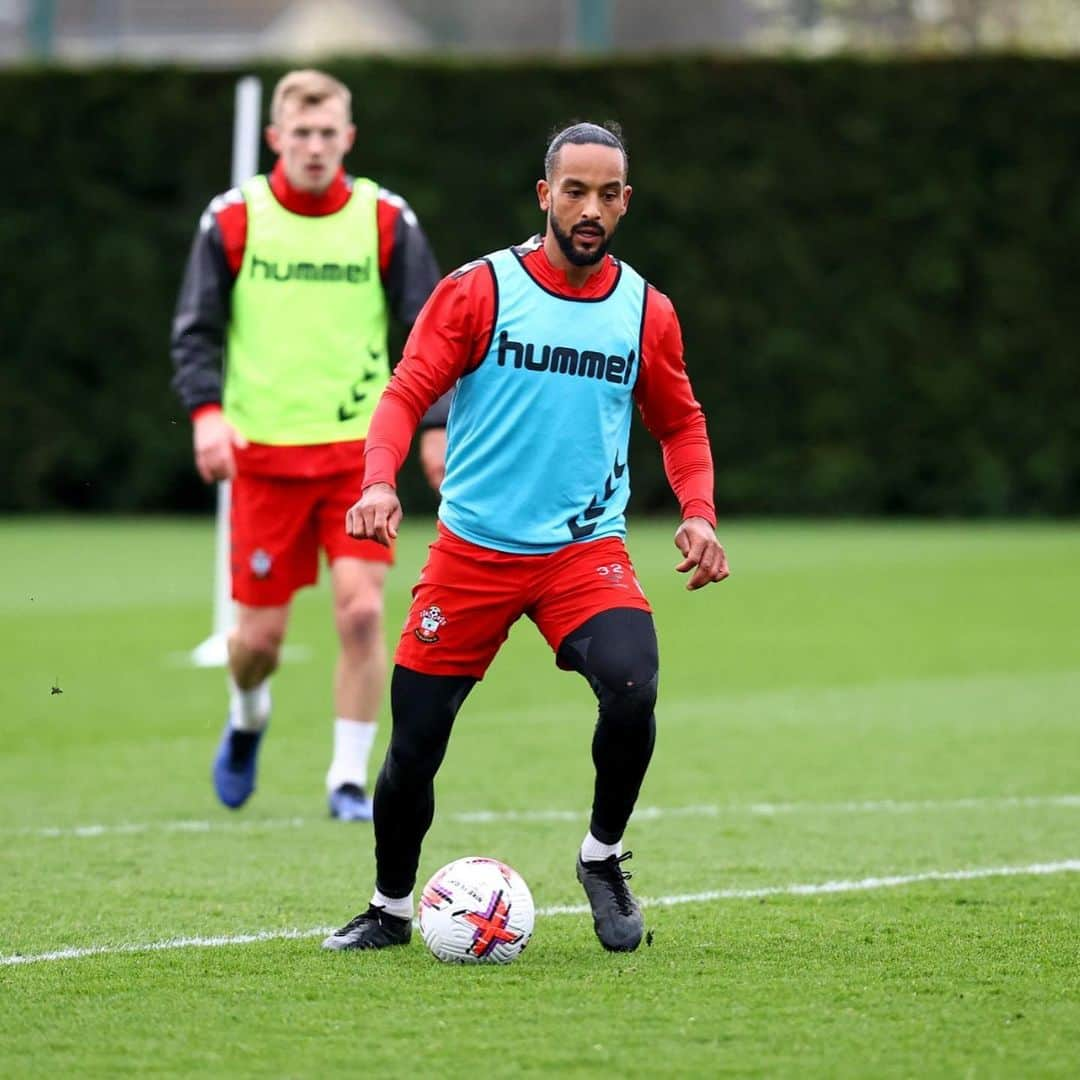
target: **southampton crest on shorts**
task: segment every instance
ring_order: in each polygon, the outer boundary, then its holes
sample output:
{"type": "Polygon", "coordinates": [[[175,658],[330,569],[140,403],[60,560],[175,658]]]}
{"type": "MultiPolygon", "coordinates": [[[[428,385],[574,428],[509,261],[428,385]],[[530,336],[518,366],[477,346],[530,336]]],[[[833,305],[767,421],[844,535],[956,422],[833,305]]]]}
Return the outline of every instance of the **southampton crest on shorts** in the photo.
{"type": "Polygon", "coordinates": [[[420,626],[413,631],[417,639],[426,644],[432,644],[439,641],[438,629],[448,621],[437,605],[431,605],[420,612],[420,626]]]}
{"type": "Polygon", "coordinates": [[[272,568],[272,557],[264,550],[260,548],[254,551],[250,558],[250,566],[252,574],[258,579],[264,579],[268,577],[272,568]]]}

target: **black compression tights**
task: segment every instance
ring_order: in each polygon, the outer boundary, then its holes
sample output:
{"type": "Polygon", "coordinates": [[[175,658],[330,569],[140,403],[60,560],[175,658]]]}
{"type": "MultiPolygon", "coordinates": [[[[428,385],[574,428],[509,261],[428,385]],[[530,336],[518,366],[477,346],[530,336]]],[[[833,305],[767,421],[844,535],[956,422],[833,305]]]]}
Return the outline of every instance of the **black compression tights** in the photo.
{"type": "MultiPolygon", "coordinates": [[[[565,638],[557,654],[560,666],[578,671],[588,680],[598,699],[599,711],[592,746],[596,777],[590,830],[601,843],[617,843],[626,827],[650,759],[655,738],[654,710],[659,657],[651,614],[621,607],[594,616],[565,638]]],[[[374,823],[378,890],[388,897],[407,896],[414,888],[422,841],[434,815],[434,778],[443,759],[456,714],[477,680],[466,676],[432,676],[395,665],[391,682],[392,731],[390,743],[374,792],[374,823]]]]}
{"type": "Polygon", "coordinates": [[[658,676],[658,648],[651,614],[635,609],[621,608],[599,613],[566,637],[557,653],[560,665],[580,672],[588,680],[598,700],[598,718],[592,744],[592,756],[596,772],[590,831],[600,842],[613,845],[621,839],[632,812],[652,754],[655,738],[655,707],[658,676]]]}
{"type": "Polygon", "coordinates": [[[434,819],[434,777],[445,755],[449,735],[457,712],[477,680],[468,676],[429,676],[396,664],[391,680],[392,733],[387,753],[378,776],[374,796],[374,822],[377,890],[390,897],[407,897],[414,887],[422,840],[434,819]]]}

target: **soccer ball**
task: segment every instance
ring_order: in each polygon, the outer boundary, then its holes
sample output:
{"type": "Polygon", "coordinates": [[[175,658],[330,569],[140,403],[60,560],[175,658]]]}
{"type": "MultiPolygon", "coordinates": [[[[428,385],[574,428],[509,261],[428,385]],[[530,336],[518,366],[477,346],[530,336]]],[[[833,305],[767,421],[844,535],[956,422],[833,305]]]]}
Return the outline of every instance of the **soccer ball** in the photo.
{"type": "Polygon", "coordinates": [[[465,857],[449,863],[434,874],[423,889],[420,904],[419,923],[422,936],[428,948],[440,961],[463,963],[509,963],[521,953],[531,938],[535,920],[534,902],[526,884],[518,873],[498,860],[482,857],[465,857]]]}

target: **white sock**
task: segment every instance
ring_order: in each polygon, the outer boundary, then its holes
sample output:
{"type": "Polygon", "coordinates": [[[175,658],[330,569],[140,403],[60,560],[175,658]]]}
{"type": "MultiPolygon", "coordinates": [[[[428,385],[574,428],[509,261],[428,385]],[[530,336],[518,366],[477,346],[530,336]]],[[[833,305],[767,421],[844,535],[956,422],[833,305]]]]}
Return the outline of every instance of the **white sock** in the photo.
{"type": "Polygon", "coordinates": [[[358,721],[338,717],[334,725],[334,754],[326,779],[327,791],[333,791],[347,783],[366,788],[369,758],[377,729],[376,722],[358,721]]]}
{"type": "Polygon", "coordinates": [[[233,729],[247,731],[259,731],[265,728],[270,718],[271,708],[271,697],[268,678],[250,690],[240,690],[230,674],[229,681],[230,702],[229,707],[229,722],[233,729]]]}
{"type": "Polygon", "coordinates": [[[393,898],[387,897],[376,888],[370,901],[372,905],[383,908],[387,913],[395,917],[412,919],[414,907],[412,893],[402,898],[393,898]]]}
{"type": "Polygon", "coordinates": [[[583,862],[596,861],[601,861],[613,855],[622,855],[622,845],[621,841],[613,845],[602,843],[595,838],[590,831],[583,840],[580,851],[580,855],[583,862]]]}

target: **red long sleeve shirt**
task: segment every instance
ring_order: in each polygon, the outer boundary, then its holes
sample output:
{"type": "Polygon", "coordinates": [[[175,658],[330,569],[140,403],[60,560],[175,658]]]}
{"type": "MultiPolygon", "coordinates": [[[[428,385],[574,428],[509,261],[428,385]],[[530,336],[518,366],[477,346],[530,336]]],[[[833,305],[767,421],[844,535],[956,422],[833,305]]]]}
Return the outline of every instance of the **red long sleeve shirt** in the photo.
{"type": "MultiPolygon", "coordinates": [[[[420,419],[430,404],[482,361],[491,344],[496,316],[496,297],[493,277],[486,264],[481,261],[467,265],[441,281],[417,318],[401,359],[371,421],[365,452],[365,487],[378,482],[394,483],[420,419]]],[[[685,518],[698,515],[715,525],[712,458],[704,415],[693,393],[685,367],[681,331],[672,303],[665,295],[649,285],[642,334],[640,369],[633,396],[646,427],[661,445],[666,475],[685,518]]],[[[580,289],[574,287],[538,246],[524,257],[524,267],[544,289],[579,300],[605,295],[613,286],[618,265],[610,256],[580,289]]]]}

